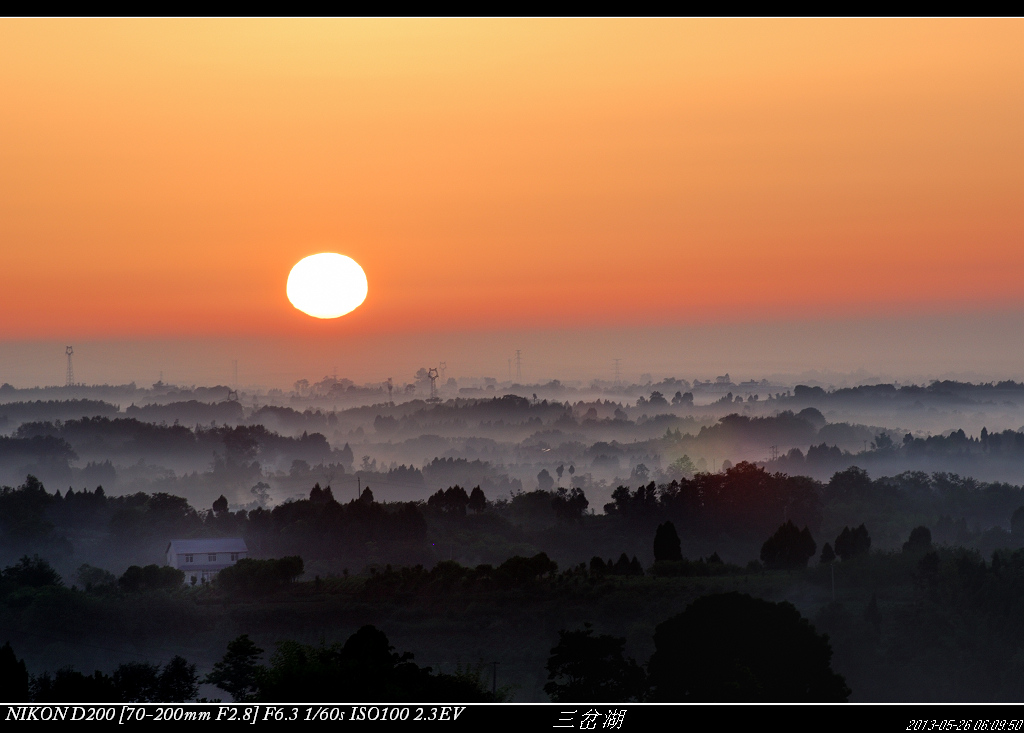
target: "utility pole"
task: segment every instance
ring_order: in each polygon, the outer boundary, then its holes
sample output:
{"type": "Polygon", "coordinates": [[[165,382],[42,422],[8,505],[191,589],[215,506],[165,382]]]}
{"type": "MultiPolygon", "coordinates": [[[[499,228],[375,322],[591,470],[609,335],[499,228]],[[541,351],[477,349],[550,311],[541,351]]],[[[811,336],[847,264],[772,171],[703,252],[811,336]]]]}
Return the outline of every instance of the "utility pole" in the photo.
{"type": "Polygon", "coordinates": [[[521,373],[521,350],[517,349],[515,358],[516,368],[516,376],[517,382],[521,382],[522,378],[521,373]]]}

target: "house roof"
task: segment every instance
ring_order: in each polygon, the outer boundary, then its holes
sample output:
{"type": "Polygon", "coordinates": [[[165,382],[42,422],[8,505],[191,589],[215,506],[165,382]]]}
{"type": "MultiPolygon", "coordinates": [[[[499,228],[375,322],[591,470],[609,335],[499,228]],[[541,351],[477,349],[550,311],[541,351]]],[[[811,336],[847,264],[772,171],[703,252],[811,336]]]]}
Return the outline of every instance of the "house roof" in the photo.
{"type": "Polygon", "coordinates": [[[171,540],[167,549],[167,553],[174,554],[232,553],[248,552],[247,547],[242,538],[201,538],[199,539],[181,539],[171,540]]]}

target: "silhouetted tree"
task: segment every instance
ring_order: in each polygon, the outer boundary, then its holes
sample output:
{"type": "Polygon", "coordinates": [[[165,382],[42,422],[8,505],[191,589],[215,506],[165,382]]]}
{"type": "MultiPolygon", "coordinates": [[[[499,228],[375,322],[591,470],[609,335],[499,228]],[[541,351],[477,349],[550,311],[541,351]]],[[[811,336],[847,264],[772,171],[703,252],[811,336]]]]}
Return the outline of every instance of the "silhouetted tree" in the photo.
{"type": "Polygon", "coordinates": [[[9,641],[0,649],[0,693],[5,701],[14,702],[29,702],[29,684],[30,678],[24,661],[17,658],[9,641]]]}
{"type": "Polygon", "coordinates": [[[630,560],[624,551],[614,566],[614,571],[616,575],[628,576],[630,573],[630,560]]]}
{"type": "Polygon", "coordinates": [[[871,541],[867,528],[863,524],[853,530],[846,526],[835,541],[834,548],[836,555],[844,561],[867,554],[870,549],[871,541]]]}
{"type": "Polygon", "coordinates": [[[654,390],[649,397],[648,404],[653,407],[667,407],[669,404],[662,393],[654,390]]]}
{"type": "Polygon", "coordinates": [[[59,669],[52,677],[47,671],[32,678],[30,686],[32,701],[39,703],[108,702],[121,702],[122,698],[119,690],[111,677],[97,670],[91,676],[85,675],[69,666],[59,669]]]}
{"type": "Polygon", "coordinates": [[[430,667],[420,667],[413,662],[411,653],[396,654],[385,633],[370,625],[361,628],[343,644],[311,646],[292,641],[281,642],[266,668],[258,674],[258,688],[253,697],[260,701],[299,701],[309,699],[336,701],[355,699],[377,702],[446,701],[492,702],[497,700],[491,692],[483,689],[478,675],[461,671],[454,674],[432,674],[430,667]]]}
{"type": "Polygon", "coordinates": [[[670,463],[667,469],[666,474],[669,479],[678,481],[682,479],[690,480],[696,472],[696,467],[688,455],[684,455],[670,463]]]}
{"type": "Polygon", "coordinates": [[[354,459],[354,455],[347,441],[340,452],[339,459],[340,462],[346,471],[351,471],[353,466],[354,459]]]}
{"type": "Polygon", "coordinates": [[[153,564],[143,567],[131,565],[117,581],[121,588],[130,592],[164,589],[174,589],[182,586],[185,580],[185,575],[184,571],[168,566],[159,566],[153,564]]]}
{"type": "Polygon", "coordinates": [[[931,550],[932,546],[932,538],[930,530],[924,526],[918,526],[911,531],[908,541],[903,544],[903,552],[913,552],[920,551],[925,552],[931,550]]]}
{"type": "Polygon", "coordinates": [[[885,433],[879,433],[871,443],[871,449],[882,451],[890,451],[895,447],[895,443],[889,435],[885,433]]]}
{"type": "Polygon", "coordinates": [[[213,670],[204,679],[205,683],[212,684],[228,692],[236,702],[247,701],[257,691],[259,673],[263,668],[256,662],[264,652],[252,642],[247,635],[243,634],[229,643],[224,658],[215,664],[213,670]]]}
{"type": "Polygon", "coordinates": [[[15,565],[4,568],[0,575],[4,581],[16,587],[33,587],[58,586],[63,584],[60,576],[46,560],[34,555],[33,557],[23,556],[15,565]]]}
{"type": "Polygon", "coordinates": [[[436,508],[446,513],[465,516],[467,507],[471,501],[470,497],[462,487],[456,485],[445,490],[440,490],[430,497],[427,502],[428,507],[436,508]]]}
{"type": "Polygon", "coordinates": [[[830,543],[826,542],[822,550],[819,560],[820,563],[824,565],[828,565],[835,561],[836,555],[830,543]]]}
{"type": "Polygon", "coordinates": [[[290,556],[285,558],[260,560],[252,558],[241,558],[235,565],[225,568],[219,572],[216,578],[216,584],[229,592],[247,595],[264,595],[291,583],[304,573],[304,563],[300,556],[290,556]]]}
{"type": "Polygon", "coordinates": [[[500,565],[495,571],[495,575],[509,583],[515,585],[523,584],[543,576],[552,575],[557,572],[558,565],[548,557],[546,553],[543,552],[529,558],[518,556],[513,556],[500,565]]]}
{"type": "Polygon", "coordinates": [[[551,490],[554,486],[554,480],[546,469],[542,469],[537,476],[539,490],[547,492],[551,490]]]}
{"type": "Polygon", "coordinates": [[[682,393],[678,390],[673,397],[672,402],[673,405],[681,405],[693,406],[693,392],[688,392],[682,393]]]}
{"type": "Polygon", "coordinates": [[[1011,533],[1014,537],[1019,539],[1024,538],[1024,506],[1020,506],[1012,513],[1010,520],[1011,533]]]}
{"type": "Polygon", "coordinates": [[[631,470],[631,479],[639,483],[646,483],[650,477],[650,470],[644,463],[639,463],[631,470]]]}
{"type": "Polygon", "coordinates": [[[199,689],[199,681],[196,664],[190,664],[183,657],[176,655],[164,666],[159,676],[156,702],[180,703],[193,700],[197,697],[199,689]]]}
{"type": "Polygon", "coordinates": [[[655,651],[648,664],[651,700],[658,702],[844,702],[850,693],[843,678],[830,668],[832,651],[826,637],[818,634],[790,603],[773,603],[736,592],[699,597],[682,613],[658,625],[654,635],[655,651]]]}
{"type": "Polygon", "coordinates": [[[117,577],[108,571],[101,568],[94,567],[88,564],[82,564],[77,571],[77,576],[78,580],[87,591],[95,589],[112,587],[117,585],[117,577]]]}
{"type": "Polygon", "coordinates": [[[579,521],[590,504],[582,489],[574,488],[570,490],[560,487],[551,502],[553,510],[558,518],[565,521],[579,521]]]}
{"type": "Polygon", "coordinates": [[[311,489],[309,499],[314,504],[321,505],[335,501],[332,490],[329,486],[325,488],[321,488],[319,483],[315,483],[313,488],[311,489]]]}
{"type": "Polygon", "coordinates": [[[655,562],[678,561],[682,561],[681,546],[681,542],[675,527],[671,521],[667,521],[658,526],[656,530],[653,549],[655,562]]]}
{"type": "Polygon", "coordinates": [[[553,702],[591,702],[614,703],[642,700],[646,685],[644,670],[632,659],[624,656],[625,639],[606,635],[594,636],[591,624],[585,623],[583,629],[573,631],[559,630],[559,643],[552,649],[547,663],[548,681],[543,688],[553,702]]]}
{"type": "Polygon", "coordinates": [[[222,515],[228,511],[228,501],[222,494],[213,502],[212,509],[216,515],[222,515]]]}
{"type": "Polygon", "coordinates": [[[468,508],[476,513],[481,513],[485,511],[487,503],[484,493],[478,485],[472,491],[469,496],[468,508]]]}
{"type": "Polygon", "coordinates": [[[112,675],[113,681],[118,690],[123,702],[158,702],[160,665],[143,662],[129,662],[119,665],[112,675]]]}
{"type": "Polygon", "coordinates": [[[760,554],[760,559],[768,569],[792,569],[806,567],[809,560],[814,554],[816,550],[816,545],[807,527],[800,531],[791,521],[787,521],[763,544],[760,554]]]}
{"type": "Polygon", "coordinates": [[[855,497],[862,497],[868,495],[872,487],[872,482],[866,470],[853,466],[845,470],[834,474],[828,485],[828,492],[840,498],[848,499],[855,497]]]}

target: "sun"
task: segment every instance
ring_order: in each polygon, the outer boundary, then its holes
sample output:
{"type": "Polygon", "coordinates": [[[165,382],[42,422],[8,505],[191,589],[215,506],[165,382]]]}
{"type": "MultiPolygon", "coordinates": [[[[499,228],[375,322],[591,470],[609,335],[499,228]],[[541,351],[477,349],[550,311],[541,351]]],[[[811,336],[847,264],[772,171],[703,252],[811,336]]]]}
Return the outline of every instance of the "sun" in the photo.
{"type": "Polygon", "coordinates": [[[367,278],[359,264],[347,256],[335,253],[319,253],[304,258],[294,265],[289,275],[286,288],[287,296],[295,308],[313,317],[324,319],[336,318],[351,312],[365,301],[368,290],[367,278]]]}

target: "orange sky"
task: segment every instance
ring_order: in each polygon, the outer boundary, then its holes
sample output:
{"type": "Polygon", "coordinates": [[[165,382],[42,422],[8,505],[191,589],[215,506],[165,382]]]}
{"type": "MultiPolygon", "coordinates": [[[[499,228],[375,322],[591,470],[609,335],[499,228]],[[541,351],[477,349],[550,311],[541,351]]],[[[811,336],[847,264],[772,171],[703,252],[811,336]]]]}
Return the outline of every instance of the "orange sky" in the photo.
{"type": "Polygon", "coordinates": [[[1024,21],[1006,20],[0,20],[0,310],[0,339],[338,335],[418,331],[692,324],[733,321],[932,313],[1024,307],[1024,21]],[[363,264],[371,290],[362,308],[335,322],[319,322],[292,309],[285,297],[286,274],[297,259],[318,251],[341,251],[363,264]]]}

